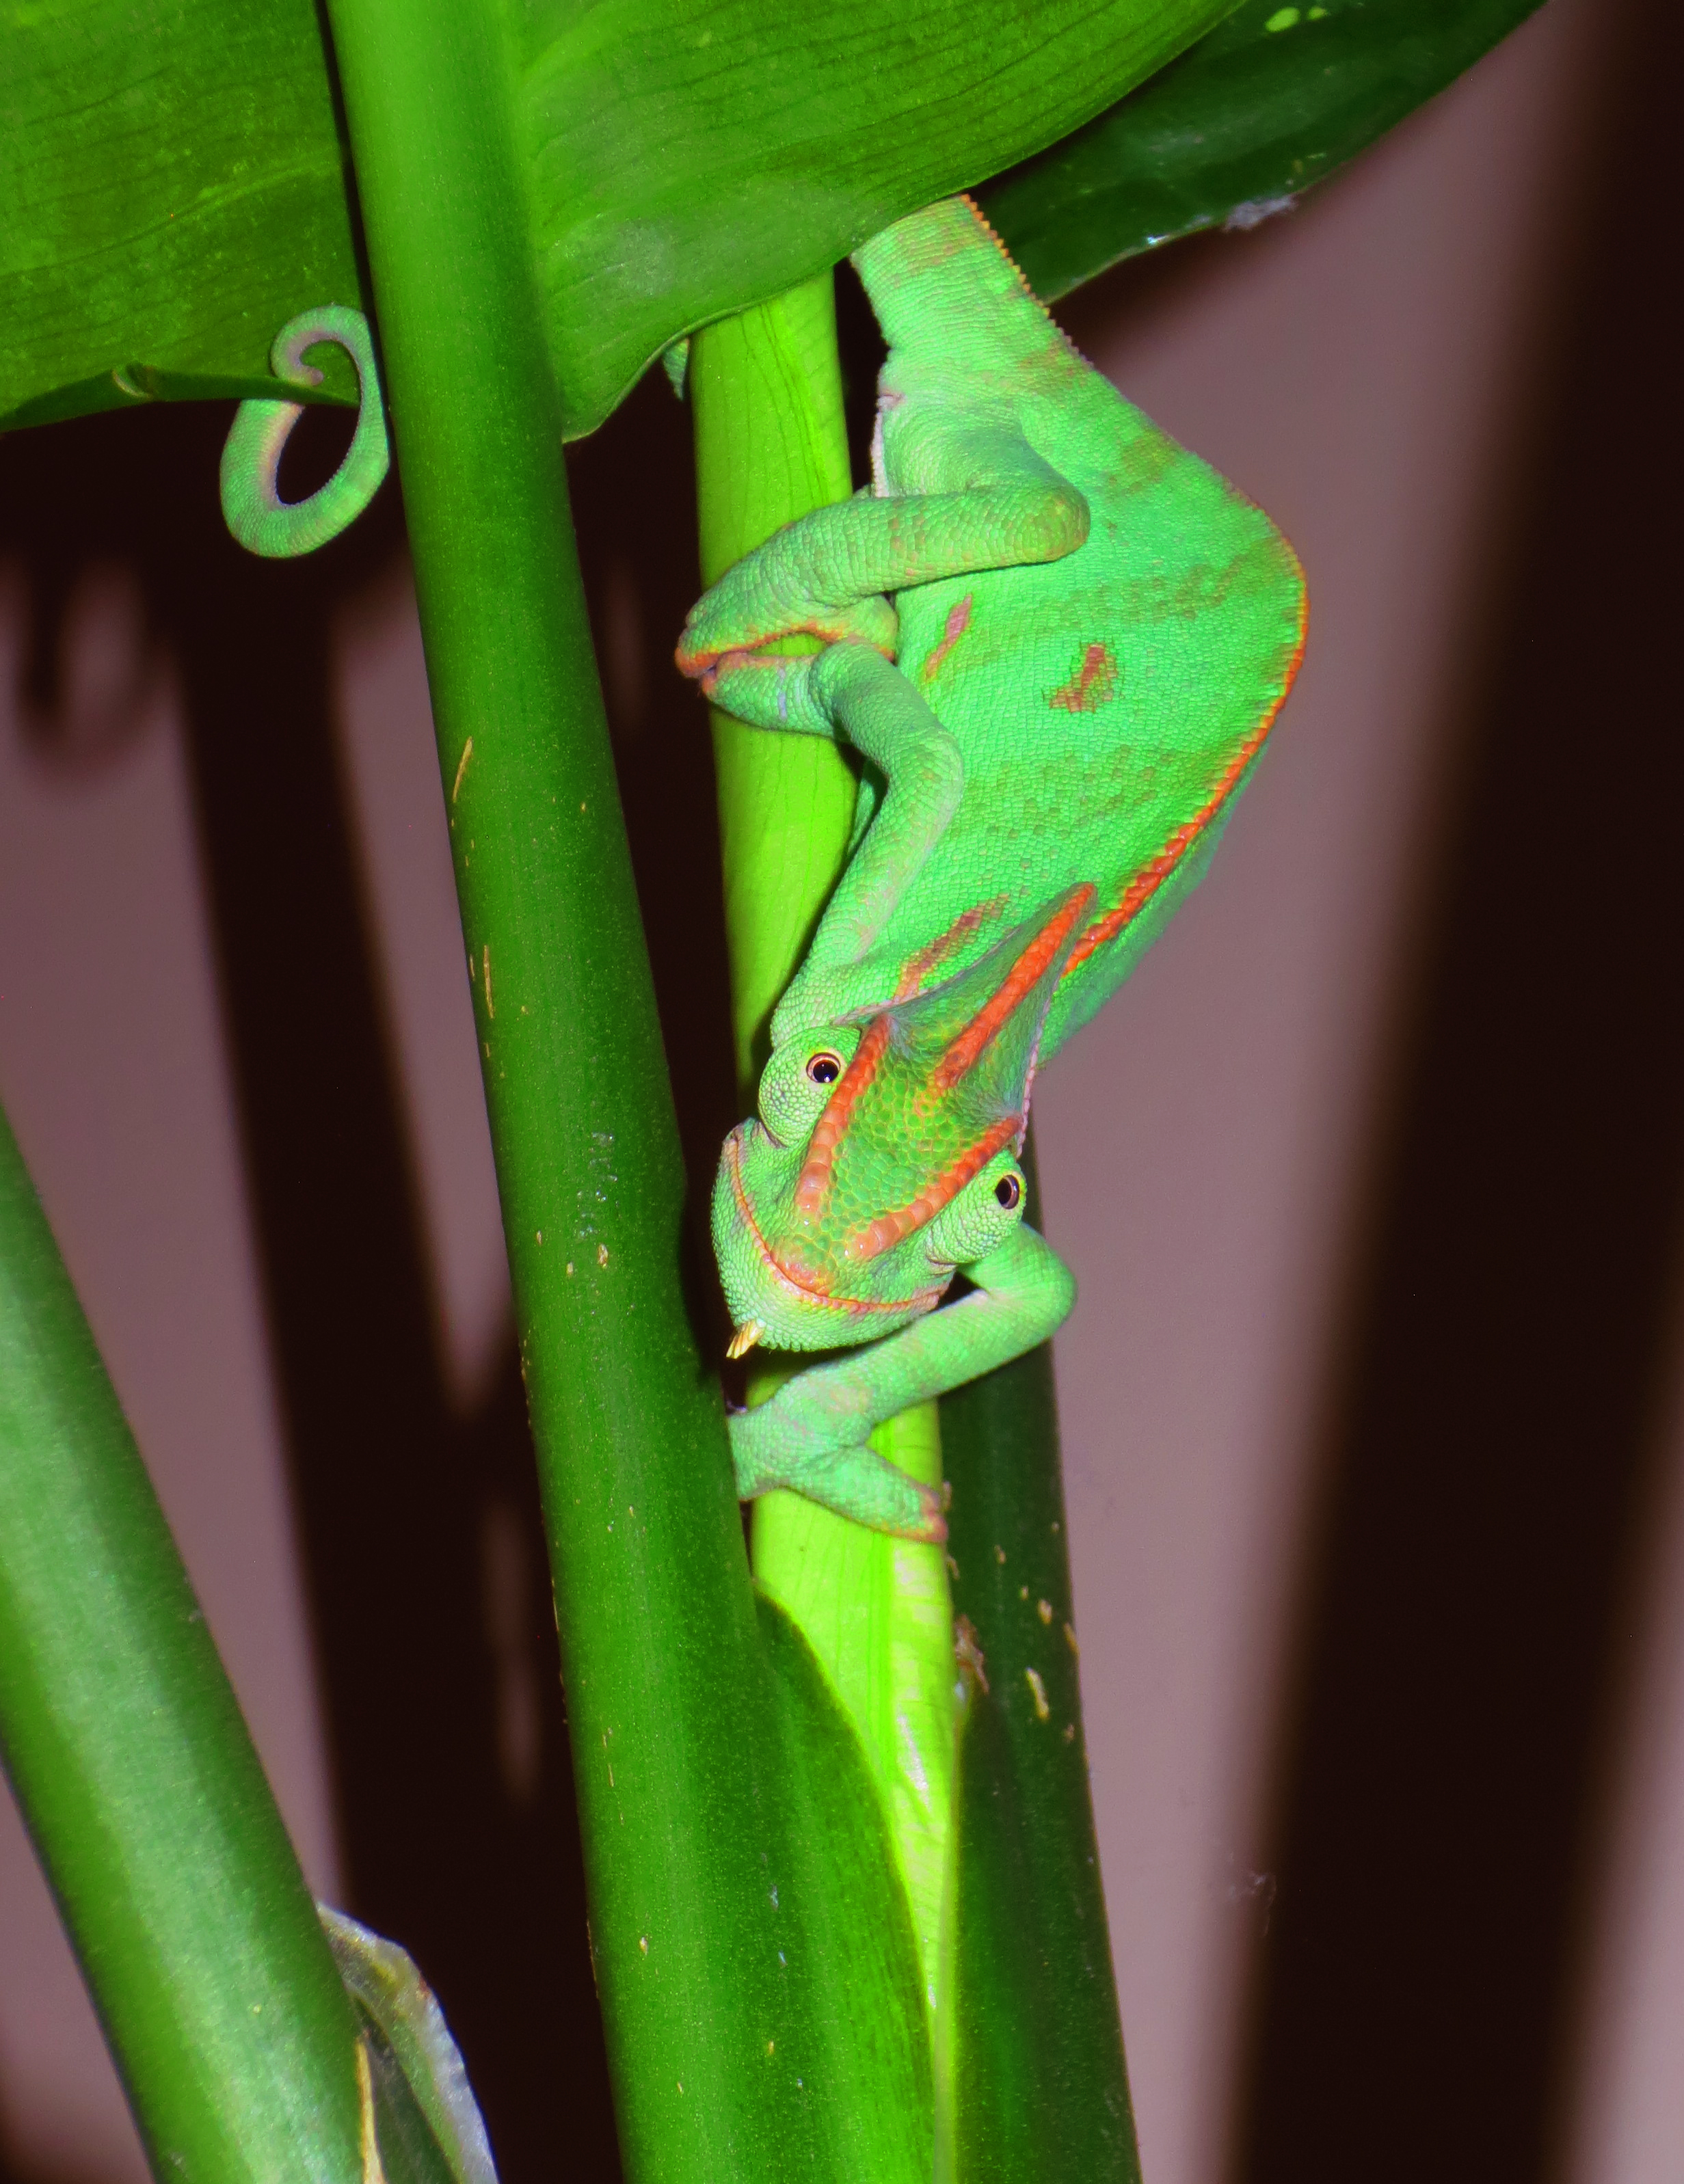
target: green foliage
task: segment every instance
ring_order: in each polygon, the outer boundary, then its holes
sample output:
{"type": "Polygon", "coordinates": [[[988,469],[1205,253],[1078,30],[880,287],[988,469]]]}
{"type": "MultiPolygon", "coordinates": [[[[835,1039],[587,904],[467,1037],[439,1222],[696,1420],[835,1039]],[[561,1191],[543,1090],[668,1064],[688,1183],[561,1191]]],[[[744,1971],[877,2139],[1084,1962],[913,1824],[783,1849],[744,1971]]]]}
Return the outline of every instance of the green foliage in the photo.
{"type": "MultiPolygon", "coordinates": [[[[1027,159],[985,192],[990,214],[1043,292],[1057,293],[1118,257],[1306,187],[1435,91],[1528,11],[1529,0],[1335,0],[1296,10],[1226,0],[837,0],[805,13],[764,0],[329,0],[333,64],[312,0],[0,0],[0,426],[156,398],[271,394],[270,343],[299,309],[376,301],[408,515],[555,1581],[599,1978],[628,2178],[925,2179],[938,2138],[945,2176],[1134,2180],[1137,2170],[1084,1769],[1048,1366],[1043,1352],[945,1402],[956,1606],[979,1634],[952,1804],[960,1861],[940,1875],[897,1804],[895,1736],[872,1679],[897,1644],[914,1647],[931,1770],[951,1669],[939,1569],[873,1552],[832,1645],[803,1573],[811,1513],[767,1506],[756,1547],[785,1606],[750,1586],[718,1396],[679,1279],[685,1184],[567,515],[560,440],[593,428],[663,346],[692,328],[708,572],[791,516],[849,489],[826,267],[896,215],[1027,159]]],[[[10,1768],[163,2174],[351,2179],[361,2168],[353,2020],[220,1669],[9,1138],[0,1125],[0,1719],[10,1768]]],[[[752,1077],[756,1040],[845,850],[854,781],[833,748],[717,726],[739,1067],[752,1077]]],[[[349,1971],[393,2184],[484,2184],[417,1992],[375,1943],[349,1971]]],[[[326,357],[321,399],[354,399],[349,366],[326,357]]]]}
{"type": "Polygon", "coordinates": [[[1179,60],[1074,134],[982,192],[983,205],[1039,294],[1056,298],[1127,255],[1226,220],[1244,226],[1322,179],[1441,89],[1535,10],[1536,0],[1250,0],[1179,60]]]}
{"type": "Polygon", "coordinates": [[[614,0],[578,11],[528,3],[516,17],[516,104],[547,328],[573,433],[599,423],[673,336],[778,294],[822,270],[889,222],[1054,140],[1146,76],[1229,11],[1224,0],[832,0],[806,8],[777,0],[614,0]]]}
{"type": "MultiPolygon", "coordinates": [[[[821,270],[889,220],[1050,142],[1140,81],[1226,12],[1225,0],[1052,0],[1028,11],[1007,0],[857,0],[801,10],[770,0],[604,0],[583,8],[544,0],[482,10],[521,168],[525,240],[570,437],[599,424],[661,348],[686,330],[766,298],[821,270]]],[[[321,22],[309,0],[4,0],[0,8],[0,426],[47,421],[148,397],[260,393],[274,331],[297,312],[327,302],[366,304],[321,22]]],[[[458,359],[459,383],[474,387],[489,333],[482,329],[458,359]]],[[[338,366],[321,395],[354,399],[349,372],[338,366]]]]}
{"type": "MultiPolygon", "coordinates": [[[[1538,0],[1335,0],[1295,8],[1250,0],[1224,23],[1231,0],[1107,0],[1096,15],[1068,0],[1025,9],[994,0],[979,19],[973,0],[878,0],[794,12],[774,0],[608,0],[579,9],[550,0],[505,0],[507,106],[522,164],[531,254],[569,437],[599,424],[658,351],[680,333],[790,287],[901,214],[1051,146],[986,191],[989,212],[1042,294],[1058,295],[1125,254],[1291,195],[1322,178],[1497,43],[1538,0]]],[[[0,74],[8,125],[0,138],[0,426],[37,422],[143,399],[263,393],[273,331],[297,311],[327,301],[367,305],[344,148],[318,12],[305,0],[3,0],[0,74]]],[[[352,374],[338,361],[315,399],[355,400],[352,374]]]]}
{"type": "MultiPolygon", "coordinates": [[[[313,0],[0,0],[0,427],[41,422],[152,398],[273,394],[268,354],[277,328],[303,307],[366,302],[355,266],[349,181],[313,0]]],[[[321,394],[355,401],[355,375],[339,356],[321,394]]]]}

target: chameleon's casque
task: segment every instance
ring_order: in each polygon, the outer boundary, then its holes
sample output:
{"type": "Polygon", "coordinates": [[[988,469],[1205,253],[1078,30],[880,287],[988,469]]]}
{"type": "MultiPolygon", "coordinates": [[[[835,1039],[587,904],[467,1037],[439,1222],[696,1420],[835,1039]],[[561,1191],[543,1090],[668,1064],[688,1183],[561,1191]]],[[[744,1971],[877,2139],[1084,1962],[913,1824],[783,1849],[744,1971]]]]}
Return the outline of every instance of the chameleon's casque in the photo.
{"type": "Polygon", "coordinates": [[[732,1427],[742,1490],[788,1484],[871,1522],[934,1536],[940,1521],[929,1500],[862,1446],[871,1424],[1031,1347],[1069,1308],[1069,1277],[1021,1218],[1020,1150],[1034,1072],[1110,995],[1202,871],[1289,687],[1302,646],[1304,586],[1292,553],[1262,511],[1133,408],[1065,342],[971,204],[954,199],[900,222],[855,256],[890,350],[881,376],[872,493],[802,518],[730,570],[692,612],[678,658],[726,710],[767,729],[834,736],[867,760],[850,862],[801,967],[777,1009],[758,1112],[728,1139],[714,1200],[715,1245],[738,1338],[795,1350],[872,1344],[842,1363],[811,1368],[732,1427]],[[817,656],[789,660],[761,649],[799,630],[828,640],[817,656]],[[966,1267],[976,1294],[933,1313],[957,1265],[966,1267]]]}

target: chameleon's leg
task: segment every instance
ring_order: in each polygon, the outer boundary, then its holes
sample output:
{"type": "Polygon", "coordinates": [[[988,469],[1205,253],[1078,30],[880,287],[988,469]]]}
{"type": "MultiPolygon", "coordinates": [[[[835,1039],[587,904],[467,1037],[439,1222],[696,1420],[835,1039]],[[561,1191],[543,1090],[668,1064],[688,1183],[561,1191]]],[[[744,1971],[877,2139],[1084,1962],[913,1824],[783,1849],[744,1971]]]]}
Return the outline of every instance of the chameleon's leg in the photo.
{"type": "Polygon", "coordinates": [[[220,465],[221,504],[228,528],[238,543],[265,557],[292,557],[310,552],[346,529],[370,503],[389,469],[390,454],[382,393],[368,322],[360,311],[332,304],[298,315],[282,327],[271,348],[270,365],[279,378],[297,386],[319,384],[322,374],[303,360],[306,349],[329,342],[347,350],[357,370],[360,396],[356,428],[345,457],[330,481],[304,501],[287,504],[278,495],[277,473],[282,449],[302,411],[301,404],[255,399],[242,402],[224,447],[220,465]]]}
{"type": "Polygon", "coordinates": [[[773,1045],[781,1043],[786,1026],[804,1026],[828,1017],[823,983],[830,972],[859,964],[885,928],[901,894],[925,863],[958,805],[964,777],[959,745],[901,671],[867,644],[843,641],[806,658],[735,655],[718,677],[715,701],[750,724],[829,736],[850,744],[875,763],[888,781],[888,793],[845,870],[804,963],[778,1006],[772,1028],[773,1045]]]}
{"type": "Polygon", "coordinates": [[[945,1536],[936,1497],[866,1446],[866,1438],[877,1424],[1012,1360],[1046,1339],[1066,1317],[1074,1301],[1074,1280],[1037,1232],[1020,1225],[995,1250],[965,1269],[976,1289],[956,1303],[942,1306],[874,1345],[802,1373],[758,1408],[731,1418],[730,1427],[739,1494],[746,1500],[775,1487],[788,1487],[871,1528],[930,1540],[945,1536]]]}
{"type": "Polygon", "coordinates": [[[881,594],[966,572],[1057,560],[1081,544],[1088,534],[1089,513],[1085,497],[1012,432],[951,426],[945,465],[968,480],[961,489],[856,498],[812,512],[783,529],[725,573],[689,613],[678,652],[678,664],[720,703],[715,673],[728,656],[798,632],[832,641],[851,637],[891,653],[895,644],[895,612],[881,594]]]}

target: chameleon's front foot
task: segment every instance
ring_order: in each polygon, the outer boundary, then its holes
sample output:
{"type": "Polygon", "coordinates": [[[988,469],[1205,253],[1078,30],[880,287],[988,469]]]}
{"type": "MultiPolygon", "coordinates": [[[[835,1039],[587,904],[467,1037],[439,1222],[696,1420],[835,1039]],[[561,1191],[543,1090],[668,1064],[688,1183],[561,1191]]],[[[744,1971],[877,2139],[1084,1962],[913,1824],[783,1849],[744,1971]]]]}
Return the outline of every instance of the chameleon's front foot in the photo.
{"type": "Polygon", "coordinates": [[[872,1529],[924,1541],[940,1542],[947,1537],[940,1496],[864,1445],[817,1450],[780,1431],[774,1396],[771,1402],[729,1419],[739,1498],[747,1501],[778,1488],[792,1490],[872,1529]]]}
{"type": "Polygon", "coordinates": [[[856,581],[846,546],[847,532],[860,521],[852,504],[818,511],[789,525],[725,572],[689,611],[675,657],[682,673],[702,682],[705,694],[715,697],[714,678],[728,659],[756,654],[770,642],[798,635],[811,636],[826,644],[852,638],[892,659],[896,648],[898,621],[895,608],[876,587],[856,581]]]}

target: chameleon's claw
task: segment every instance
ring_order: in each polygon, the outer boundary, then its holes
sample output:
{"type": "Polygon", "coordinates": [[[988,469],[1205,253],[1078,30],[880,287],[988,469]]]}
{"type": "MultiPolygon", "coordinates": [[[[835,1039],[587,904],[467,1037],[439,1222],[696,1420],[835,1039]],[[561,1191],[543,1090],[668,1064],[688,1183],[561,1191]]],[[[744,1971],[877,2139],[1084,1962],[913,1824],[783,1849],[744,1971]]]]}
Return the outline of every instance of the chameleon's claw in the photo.
{"type": "Polygon", "coordinates": [[[789,666],[787,657],[746,649],[736,649],[717,655],[705,667],[696,670],[704,697],[713,700],[721,679],[745,672],[763,674],[789,666]]]}
{"type": "Polygon", "coordinates": [[[872,1529],[925,1542],[942,1542],[947,1535],[940,1490],[923,1485],[867,1446],[856,1445],[813,1455],[755,1457],[750,1454],[755,1411],[730,1418],[738,1494],[744,1501],[783,1487],[872,1529]]]}
{"type": "Polygon", "coordinates": [[[760,1342],[766,1332],[763,1324],[756,1319],[750,1319],[736,1329],[727,1349],[727,1358],[733,1361],[740,1358],[760,1342]]]}

